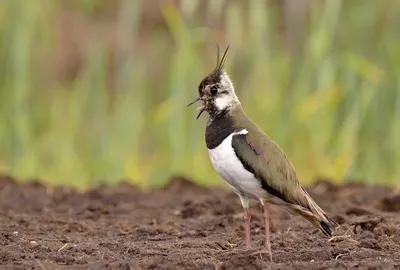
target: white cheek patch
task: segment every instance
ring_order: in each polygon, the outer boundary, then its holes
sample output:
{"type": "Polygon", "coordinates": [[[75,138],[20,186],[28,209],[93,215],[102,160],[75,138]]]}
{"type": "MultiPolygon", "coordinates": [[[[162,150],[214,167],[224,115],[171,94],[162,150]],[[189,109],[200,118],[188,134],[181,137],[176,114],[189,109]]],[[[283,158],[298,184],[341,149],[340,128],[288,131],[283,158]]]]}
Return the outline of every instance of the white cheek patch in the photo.
{"type": "Polygon", "coordinates": [[[215,105],[218,110],[223,110],[227,108],[227,107],[231,105],[232,101],[232,97],[229,95],[225,95],[227,94],[220,96],[219,96],[215,98],[215,105]]]}

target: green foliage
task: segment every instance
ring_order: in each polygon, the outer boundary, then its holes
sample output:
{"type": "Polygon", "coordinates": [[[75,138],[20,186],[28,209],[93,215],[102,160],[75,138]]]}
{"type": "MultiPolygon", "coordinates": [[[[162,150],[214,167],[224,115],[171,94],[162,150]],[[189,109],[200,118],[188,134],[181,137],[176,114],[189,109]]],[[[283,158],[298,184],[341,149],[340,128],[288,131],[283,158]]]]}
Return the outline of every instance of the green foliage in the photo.
{"type": "MultiPolygon", "coordinates": [[[[20,179],[40,178],[50,184],[69,184],[79,188],[98,183],[115,183],[124,178],[145,188],[162,185],[171,175],[182,174],[208,185],[223,185],[222,181],[212,169],[204,142],[205,116],[195,122],[195,110],[185,105],[196,96],[198,83],[215,66],[216,56],[215,42],[222,46],[231,45],[226,67],[233,80],[245,110],[286,152],[296,167],[303,183],[308,183],[317,177],[331,177],[336,181],[355,179],[371,183],[400,184],[400,38],[398,34],[400,3],[393,1],[360,0],[356,1],[330,0],[313,1],[300,20],[274,1],[228,1],[210,1],[200,9],[201,0],[186,0],[178,7],[170,1],[160,1],[161,22],[144,25],[151,20],[142,14],[146,1],[132,0],[106,1],[74,0],[67,6],[60,0],[13,1],[3,0],[0,5],[0,173],[9,173],[20,179]],[[56,58],[58,48],[63,48],[62,40],[81,32],[81,66],[71,80],[57,77],[57,69],[51,63],[56,58]],[[60,18],[64,9],[72,10],[87,22],[84,29],[77,25],[61,31],[60,18]]],[[[65,67],[61,61],[56,67],[65,67]]]]}

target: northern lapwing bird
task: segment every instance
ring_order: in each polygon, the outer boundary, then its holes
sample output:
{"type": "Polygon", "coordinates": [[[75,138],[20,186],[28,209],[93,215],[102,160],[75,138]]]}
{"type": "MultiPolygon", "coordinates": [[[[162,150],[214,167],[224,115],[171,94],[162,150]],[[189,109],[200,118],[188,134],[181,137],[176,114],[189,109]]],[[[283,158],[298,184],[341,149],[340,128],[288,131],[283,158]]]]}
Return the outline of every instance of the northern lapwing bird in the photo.
{"type": "Polygon", "coordinates": [[[188,105],[201,101],[197,120],[204,111],[209,114],[205,135],[205,139],[212,165],[230,187],[239,197],[244,209],[245,231],[245,250],[251,249],[249,200],[259,201],[263,207],[265,222],[266,249],[259,251],[268,253],[272,262],[272,257],[270,241],[269,219],[270,215],[268,204],[283,206],[291,213],[301,215],[326,235],[332,236],[332,229],[339,225],[321,209],[300,184],[294,167],[282,149],[259,128],[245,113],[238,98],[235,93],[233,83],[224,69],[224,64],[229,45],[221,60],[218,53],[217,67],[211,73],[202,80],[198,88],[199,96],[188,105]]]}

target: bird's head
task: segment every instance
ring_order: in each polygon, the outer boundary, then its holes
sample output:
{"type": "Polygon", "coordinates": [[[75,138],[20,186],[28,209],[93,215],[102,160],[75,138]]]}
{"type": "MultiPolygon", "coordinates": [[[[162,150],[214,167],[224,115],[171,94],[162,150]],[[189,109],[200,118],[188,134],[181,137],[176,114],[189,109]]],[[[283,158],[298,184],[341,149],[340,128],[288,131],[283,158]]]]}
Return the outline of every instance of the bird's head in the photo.
{"type": "Polygon", "coordinates": [[[209,112],[209,115],[214,116],[223,111],[229,110],[231,108],[236,104],[240,102],[239,101],[235,93],[233,85],[228,75],[224,70],[224,65],[226,58],[227,52],[230,46],[228,46],[225,51],[221,59],[220,58],[219,48],[217,47],[218,51],[217,64],[215,69],[202,80],[198,88],[199,96],[187,105],[189,106],[201,100],[202,105],[198,107],[199,113],[196,118],[197,120],[204,111],[209,112]]]}

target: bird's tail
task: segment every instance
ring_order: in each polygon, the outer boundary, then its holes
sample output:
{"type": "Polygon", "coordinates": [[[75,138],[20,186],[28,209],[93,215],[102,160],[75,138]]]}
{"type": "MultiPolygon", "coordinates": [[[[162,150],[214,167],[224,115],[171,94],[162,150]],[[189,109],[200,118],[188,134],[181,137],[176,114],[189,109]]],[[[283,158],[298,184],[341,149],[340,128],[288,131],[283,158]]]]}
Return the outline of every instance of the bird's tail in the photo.
{"type": "Polygon", "coordinates": [[[332,229],[339,227],[339,224],[327,215],[317,204],[305,190],[306,189],[302,188],[304,193],[304,199],[301,205],[297,204],[293,204],[289,205],[290,211],[302,216],[309,221],[326,235],[328,236],[332,236],[332,229]]]}

